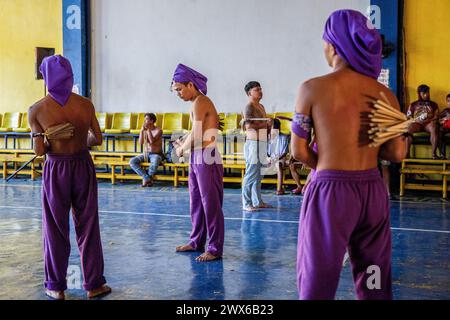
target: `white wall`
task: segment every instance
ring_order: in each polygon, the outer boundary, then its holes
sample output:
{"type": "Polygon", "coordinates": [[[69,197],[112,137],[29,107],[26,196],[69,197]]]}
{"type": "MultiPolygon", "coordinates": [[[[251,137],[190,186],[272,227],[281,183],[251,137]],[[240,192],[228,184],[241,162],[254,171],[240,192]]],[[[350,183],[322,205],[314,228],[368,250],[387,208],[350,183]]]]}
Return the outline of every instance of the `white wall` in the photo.
{"type": "Polygon", "coordinates": [[[97,110],[108,112],[188,112],[189,104],[185,103],[169,92],[172,73],[179,62],[192,67],[208,77],[208,94],[220,112],[240,112],[246,103],[246,97],[243,88],[247,81],[256,80],[261,82],[264,92],[263,102],[268,112],[283,111],[293,111],[296,91],[300,83],[309,78],[326,73],[330,70],[324,60],[322,34],[324,24],[329,14],[336,9],[350,8],[366,12],[369,0],[138,0],[93,0],[92,5],[92,43],[93,47],[92,94],[97,110]]]}

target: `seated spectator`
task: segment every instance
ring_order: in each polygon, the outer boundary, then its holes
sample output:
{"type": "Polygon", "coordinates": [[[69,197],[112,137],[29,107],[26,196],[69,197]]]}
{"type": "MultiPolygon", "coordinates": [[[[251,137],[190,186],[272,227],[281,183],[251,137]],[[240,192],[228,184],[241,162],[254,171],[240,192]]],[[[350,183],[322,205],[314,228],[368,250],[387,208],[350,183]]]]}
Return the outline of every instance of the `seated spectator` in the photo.
{"type": "Polygon", "coordinates": [[[155,126],[156,118],[155,114],[151,113],[147,113],[144,118],[144,122],[139,135],[139,143],[144,146],[143,154],[135,157],[130,160],[130,166],[137,174],[141,176],[143,180],[142,185],[143,187],[152,186],[153,184],[154,176],[162,159],[162,132],[161,128],[155,126]],[[141,162],[148,162],[149,160],[151,164],[147,174],[141,166],[141,162]]]}
{"type": "Polygon", "coordinates": [[[446,151],[446,145],[444,137],[446,134],[450,132],[450,94],[448,94],[446,98],[446,103],[447,107],[440,113],[439,118],[440,129],[441,145],[441,155],[445,158],[446,154],[445,149],[446,151]]]}
{"type": "MultiPolygon", "coordinates": [[[[426,85],[422,85],[418,87],[418,93],[419,99],[410,105],[407,111],[407,118],[413,118],[415,122],[411,124],[408,131],[410,135],[420,132],[426,132],[430,133],[430,141],[432,145],[432,155],[433,159],[441,159],[442,157],[438,156],[436,152],[439,144],[439,126],[437,122],[439,110],[438,105],[434,102],[430,100],[430,88],[426,85]]],[[[408,140],[408,152],[412,143],[412,136],[410,136],[408,140]]]]}
{"type": "Polygon", "coordinates": [[[292,157],[288,155],[289,152],[290,136],[281,134],[279,132],[281,125],[280,120],[274,118],[270,136],[269,152],[270,160],[270,165],[275,165],[277,173],[277,195],[284,195],[285,193],[283,186],[283,170],[288,166],[289,166],[291,174],[297,185],[297,187],[291,192],[294,194],[301,194],[302,190],[302,186],[300,181],[300,177],[296,169],[303,167],[301,163],[295,161],[292,157]]]}

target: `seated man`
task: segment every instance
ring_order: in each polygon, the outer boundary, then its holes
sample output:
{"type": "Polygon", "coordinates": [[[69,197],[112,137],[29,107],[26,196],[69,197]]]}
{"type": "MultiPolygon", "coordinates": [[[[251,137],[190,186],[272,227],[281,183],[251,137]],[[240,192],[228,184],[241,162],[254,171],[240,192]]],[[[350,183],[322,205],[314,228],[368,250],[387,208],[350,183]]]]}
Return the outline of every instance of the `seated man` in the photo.
{"type": "MultiPolygon", "coordinates": [[[[430,140],[432,147],[433,159],[441,159],[436,153],[439,142],[439,127],[437,123],[439,109],[437,104],[430,100],[430,88],[426,85],[422,85],[418,87],[418,93],[419,99],[411,104],[408,109],[407,114],[407,118],[412,118],[416,121],[410,125],[408,132],[411,134],[421,132],[426,132],[430,133],[430,140]]],[[[412,136],[408,140],[408,152],[412,142],[412,136]]]]}
{"type": "Polygon", "coordinates": [[[270,161],[275,163],[277,171],[277,195],[284,195],[285,193],[283,186],[283,170],[288,166],[289,166],[291,174],[297,185],[297,187],[291,192],[297,195],[302,193],[302,187],[297,169],[302,167],[301,163],[297,162],[288,154],[289,152],[290,136],[281,134],[279,132],[281,124],[279,119],[274,119],[271,131],[270,138],[269,151],[270,161]]]}
{"type": "Polygon", "coordinates": [[[444,138],[446,134],[450,132],[450,94],[448,94],[446,98],[446,102],[447,106],[440,114],[439,117],[441,145],[441,155],[442,155],[444,159],[446,155],[445,148],[446,150],[446,144],[444,138]]]}
{"type": "Polygon", "coordinates": [[[144,122],[139,135],[139,143],[144,146],[144,153],[135,157],[130,160],[130,166],[135,172],[143,178],[142,187],[152,186],[153,184],[154,176],[162,159],[162,132],[161,128],[155,126],[156,120],[155,114],[151,113],[147,113],[145,116],[144,122]],[[151,164],[148,170],[148,174],[143,170],[140,163],[150,161],[151,164]]]}

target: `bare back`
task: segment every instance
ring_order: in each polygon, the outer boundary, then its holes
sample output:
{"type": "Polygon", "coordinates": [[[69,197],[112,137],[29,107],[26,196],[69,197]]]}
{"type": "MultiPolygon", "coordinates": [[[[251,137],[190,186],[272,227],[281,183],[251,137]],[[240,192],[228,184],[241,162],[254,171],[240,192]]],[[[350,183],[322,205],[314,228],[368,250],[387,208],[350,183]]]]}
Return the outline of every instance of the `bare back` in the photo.
{"type": "Polygon", "coordinates": [[[368,96],[380,99],[380,92],[384,92],[395,108],[399,108],[397,100],[393,94],[384,86],[376,81],[347,68],[322,77],[311,80],[306,83],[307,99],[310,103],[310,110],[313,120],[318,152],[317,170],[331,169],[336,170],[365,170],[377,167],[377,161],[380,148],[370,148],[366,140],[367,136],[367,127],[361,126],[361,117],[366,117],[371,110],[368,96]]]}
{"type": "MultiPolygon", "coordinates": [[[[50,145],[46,151],[50,153],[59,154],[74,154],[87,149],[89,145],[88,134],[90,129],[97,143],[90,145],[96,145],[101,144],[102,139],[98,122],[95,115],[95,110],[92,104],[88,99],[72,93],[64,108],[58,104],[49,96],[45,97],[32,106],[29,111],[29,120],[30,126],[33,132],[43,132],[48,128],[60,124],[69,122],[75,127],[74,131],[74,135],[71,139],[65,140],[51,140],[50,145]]],[[[42,152],[37,152],[37,148],[42,147],[43,142],[42,138],[35,138],[35,150],[37,154],[42,152]]]]}

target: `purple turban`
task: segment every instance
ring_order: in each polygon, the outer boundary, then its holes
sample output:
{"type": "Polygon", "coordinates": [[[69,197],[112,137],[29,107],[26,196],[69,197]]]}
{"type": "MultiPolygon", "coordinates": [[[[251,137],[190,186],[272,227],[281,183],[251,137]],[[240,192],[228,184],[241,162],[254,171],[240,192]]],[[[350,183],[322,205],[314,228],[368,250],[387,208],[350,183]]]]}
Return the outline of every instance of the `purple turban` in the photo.
{"type": "Polygon", "coordinates": [[[377,30],[372,26],[370,21],[360,12],[352,10],[339,10],[332,13],[326,22],[323,39],[334,46],[338,55],[348,63],[355,71],[373,78],[377,80],[381,71],[382,59],[382,44],[381,37],[377,30]]]}
{"type": "Polygon", "coordinates": [[[71,66],[69,60],[68,60],[60,55],[55,55],[44,58],[40,66],[40,71],[48,88],[48,91],[51,97],[62,106],[64,106],[69,98],[71,94],[73,86],[73,74],[71,66]]]}
{"type": "Polygon", "coordinates": [[[205,95],[207,94],[207,79],[205,76],[191,68],[182,64],[178,64],[173,76],[173,81],[178,82],[192,82],[199,91],[205,95]]]}

